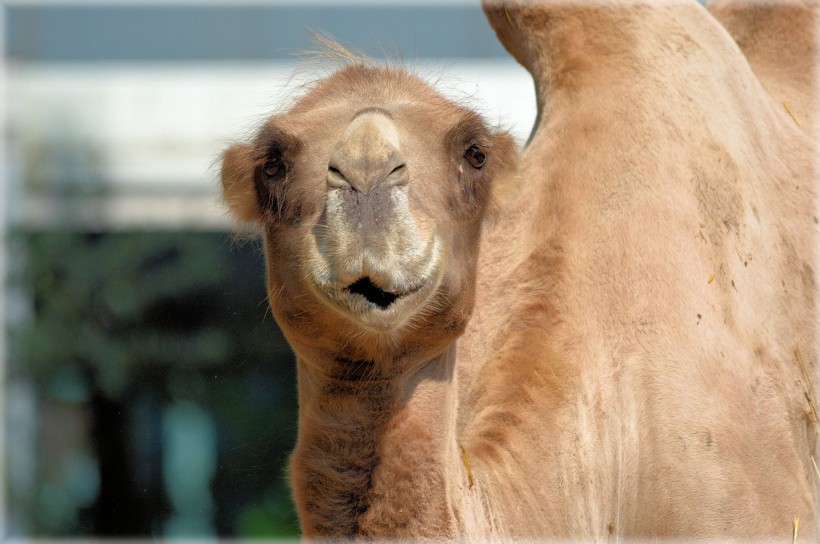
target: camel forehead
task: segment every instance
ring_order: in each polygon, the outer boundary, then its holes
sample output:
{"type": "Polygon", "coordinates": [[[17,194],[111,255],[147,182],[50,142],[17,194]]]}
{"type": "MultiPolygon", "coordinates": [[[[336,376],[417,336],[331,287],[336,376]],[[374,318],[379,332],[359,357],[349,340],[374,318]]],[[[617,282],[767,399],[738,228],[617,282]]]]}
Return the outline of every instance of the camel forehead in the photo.
{"type": "Polygon", "coordinates": [[[296,133],[318,137],[326,136],[336,139],[342,137],[342,132],[362,115],[382,128],[391,120],[400,133],[414,133],[428,137],[455,124],[467,113],[463,107],[445,98],[427,83],[418,77],[400,68],[352,66],[341,70],[318,82],[301,97],[280,119],[296,133]],[[386,118],[380,119],[374,114],[382,113],[386,118]]]}
{"type": "Polygon", "coordinates": [[[400,67],[353,65],[339,70],[327,77],[317,81],[294,105],[294,110],[313,109],[353,98],[362,105],[369,103],[375,105],[382,103],[415,102],[433,103],[443,101],[442,97],[425,81],[400,67]]]}
{"type": "Polygon", "coordinates": [[[378,101],[369,101],[356,100],[356,96],[347,96],[328,103],[315,104],[310,108],[301,107],[295,108],[282,115],[277,115],[272,122],[294,133],[315,133],[329,137],[335,132],[334,138],[348,136],[357,130],[367,127],[381,131],[382,135],[390,135],[388,141],[394,146],[399,140],[398,135],[410,132],[416,132],[430,137],[431,132],[446,130],[461,120],[468,112],[461,107],[446,100],[434,105],[410,100],[378,101]]]}

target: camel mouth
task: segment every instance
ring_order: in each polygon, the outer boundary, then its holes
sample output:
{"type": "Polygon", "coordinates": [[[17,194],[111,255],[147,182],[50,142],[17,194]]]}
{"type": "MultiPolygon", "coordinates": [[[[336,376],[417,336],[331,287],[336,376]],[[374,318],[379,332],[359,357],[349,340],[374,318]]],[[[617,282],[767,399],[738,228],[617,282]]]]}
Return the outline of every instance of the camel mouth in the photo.
{"type": "Polygon", "coordinates": [[[377,286],[369,277],[364,276],[344,289],[348,292],[363,296],[368,302],[382,309],[386,309],[398,299],[400,295],[384,290],[377,286]]]}
{"type": "Polygon", "coordinates": [[[380,332],[385,332],[399,328],[409,319],[418,312],[422,304],[437,288],[441,280],[441,274],[437,272],[433,275],[419,278],[417,282],[405,287],[397,286],[400,291],[388,291],[378,285],[371,276],[362,276],[346,286],[338,286],[315,284],[319,293],[338,310],[368,328],[380,332]]]}
{"type": "Polygon", "coordinates": [[[310,260],[308,286],[317,298],[345,318],[372,331],[382,333],[400,329],[422,312],[431,297],[436,293],[443,278],[443,270],[439,237],[434,235],[424,252],[415,259],[403,259],[399,256],[382,255],[376,264],[370,262],[374,257],[354,254],[346,261],[336,262],[337,256],[332,261],[317,248],[318,257],[310,260]]]}

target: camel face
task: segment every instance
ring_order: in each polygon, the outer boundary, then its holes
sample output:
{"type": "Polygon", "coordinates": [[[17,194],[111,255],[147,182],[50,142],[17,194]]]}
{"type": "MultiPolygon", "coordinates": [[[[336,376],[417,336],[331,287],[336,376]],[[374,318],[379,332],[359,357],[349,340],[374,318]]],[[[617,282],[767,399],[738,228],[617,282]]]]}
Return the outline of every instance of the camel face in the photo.
{"type": "Polygon", "coordinates": [[[265,233],[271,306],[281,326],[296,346],[300,337],[335,341],[335,334],[356,332],[364,338],[388,334],[394,344],[400,337],[434,331],[443,338],[459,334],[472,306],[473,269],[482,218],[492,198],[494,179],[508,176],[516,150],[508,134],[491,132],[477,114],[441,97],[424,82],[400,70],[353,65],[314,85],[288,112],[270,118],[252,143],[234,146],[225,153],[222,176],[225,198],[239,218],[261,223],[265,233]]]}

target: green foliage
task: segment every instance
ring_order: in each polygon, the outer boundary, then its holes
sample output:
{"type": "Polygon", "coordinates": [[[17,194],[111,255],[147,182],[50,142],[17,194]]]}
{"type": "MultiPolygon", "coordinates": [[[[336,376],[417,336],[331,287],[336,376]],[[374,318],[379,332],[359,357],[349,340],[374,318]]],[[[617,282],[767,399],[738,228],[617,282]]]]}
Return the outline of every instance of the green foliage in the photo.
{"type": "Polygon", "coordinates": [[[24,282],[34,297],[36,317],[30,327],[23,332],[22,342],[31,349],[26,350],[26,370],[41,380],[54,375],[57,368],[73,365],[89,370],[107,396],[120,397],[135,374],[153,365],[204,366],[218,364],[228,356],[230,340],[222,330],[215,326],[197,330],[183,327],[178,330],[153,313],[172,300],[191,298],[226,281],[231,268],[220,262],[211,242],[201,236],[159,232],[110,235],[90,235],[73,232],[50,232],[22,233],[25,250],[26,272],[24,282]]]}
{"type": "Polygon", "coordinates": [[[158,365],[181,367],[208,367],[225,363],[231,354],[231,339],[222,326],[206,316],[184,316],[185,322],[174,322],[173,314],[182,301],[194,306],[210,290],[216,289],[228,280],[232,271],[229,260],[221,260],[225,252],[215,251],[213,239],[194,233],[157,232],[99,235],[51,231],[22,233],[26,264],[24,276],[20,280],[34,296],[36,317],[30,327],[21,332],[27,371],[43,381],[68,365],[91,371],[96,382],[109,397],[120,397],[136,375],[158,365]]]}
{"type": "Polygon", "coordinates": [[[283,488],[276,488],[266,495],[261,503],[245,510],[238,520],[238,534],[239,538],[278,538],[294,536],[298,534],[298,526],[288,510],[291,500],[283,488]]]}
{"type": "MultiPolygon", "coordinates": [[[[14,356],[9,370],[12,375],[34,378],[40,397],[89,406],[92,398],[100,394],[128,411],[147,398],[160,399],[146,421],[159,417],[163,409],[177,401],[191,401],[211,415],[218,430],[217,470],[211,485],[215,508],[215,525],[220,536],[295,536],[298,527],[284,479],[284,466],[296,436],[295,372],[292,355],[267,308],[261,251],[253,244],[233,245],[226,234],[195,232],[136,232],[95,234],[70,231],[26,231],[15,234],[14,243],[20,262],[12,283],[32,300],[32,318],[12,332],[14,356]]],[[[66,531],[44,526],[43,536],[65,536],[82,524],[65,522],[66,531]]],[[[147,429],[130,430],[131,436],[150,436],[147,429]]],[[[52,488],[56,485],[42,476],[38,486],[52,488]]],[[[166,499],[161,494],[145,498],[158,504],[166,499]]],[[[145,460],[144,453],[133,452],[133,459],[145,460]]],[[[161,518],[151,524],[162,527],[161,518]]],[[[125,421],[138,421],[131,415],[125,421]]]]}

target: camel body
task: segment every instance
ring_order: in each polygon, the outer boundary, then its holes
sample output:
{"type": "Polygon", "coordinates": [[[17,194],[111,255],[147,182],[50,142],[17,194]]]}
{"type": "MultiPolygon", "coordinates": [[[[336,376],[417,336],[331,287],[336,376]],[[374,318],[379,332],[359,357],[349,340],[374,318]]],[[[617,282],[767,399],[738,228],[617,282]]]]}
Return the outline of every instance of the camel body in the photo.
{"type": "MultiPolygon", "coordinates": [[[[389,90],[412,84],[398,76],[350,69],[328,86],[320,85],[287,114],[300,123],[277,120],[272,133],[305,131],[316,104],[351,81],[365,90],[349,111],[358,111],[337,145],[315,160],[324,169],[331,156],[327,195],[295,212],[268,194],[249,164],[257,160],[253,146],[228,150],[222,168],[226,199],[240,218],[261,222],[265,232],[271,307],[298,357],[300,405],[299,437],[291,468],[295,498],[305,536],[493,540],[520,538],[791,538],[795,517],[805,541],[818,538],[818,478],[813,469],[817,428],[809,401],[816,360],[815,259],[816,252],[814,111],[806,50],[814,53],[814,5],[798,6],[783,16],[794,23],[795,63],[774,62],[764,43],[776,46],[777,11],[766,30],[750,31],[757,7],[720,3],[712,9],[725,28],[696,2],[586,2],[488,4],[484,8],[502,43],[534,76],[540,116],[516,170],[501,159],[515,155],[503,135],[486,133],[479,155],[465,150],[458,177],[488,156],[482,175],[494,176],[492,196],[446,194],[439,220],[453,230],[437,303],[399,333],[377,333],[313,298],[315,291],[296,286],[305,274],[294,239],[321,239],[317,255],[346,254],[347,238],[326,231],[343,229],[360,208],[336,194],[359,163],[335,163],[333,149],[365,154],[381,166],[407,137],[393,134],[402,117],[379,92],[370,90],[370,79],[384,77],[389,90]],[[358,150],[362,141],[378,141],[381,159],[358,150]],[[315,217],[321,228],[297,230],[304,217],[315,217]],[[748,48],[748,60],[726,29],[748,48]],[[276,219],[263,208],[279,202],[276,219]],[[463,210],[479,209],[483,223],[463,210]]],[[[410,224],[387,231],[389,241],[415,231],[410,224]]],[[[418,102],[438,100],[413,87],[418,102]]],[[[431,199],[407,209],[434,209],[431,199]]],[[[400,105],[413,101],[397,89],[400,105]]],[[[411,174],[421,167],[407,159],[411,174]]]]}
{"type": "MultiPolygon", "coordinates": [[[[496,519],[501,532],[522,536],[551,535],[596,539],[610,536],[771,538],[788,532],[798,516],[806,538],[817,534],[817,476],[813,470],[816,430],[804,392],[809,390],[796,351],[808,365],[815,360],[816,328],[814,263],[816,246],[815,185],[811,66],[817,50],[781,51],[777,72],[770,76],[765,58],[755,65],[763,87],[730,37],[699,5],[558,4],[485,8],[504,45],[533,73],[539,99],[539,123],[522,156],[521,191],[514,213],[485,232],[479,260],[476,310],[459,347],[460,391],[468,391],[460,408],[461,433],[478,484],[471,494],[490,511],[475,510],[476,519],[496,519]],[[800,128],[782,102],[799,109],[800,128]]],[[[813,9],[791,7],[782,15],[792,22],[791,46],[814,43],[813,9]]],[[[736,17],[733,30],[743,32],[757,6],[727,4],[715,6],[720,17],[736,17]]],[[[775,27],[781,12],[768,10],[761,19],[775,27]]],[[[771,56],[775,34],[756,49],[771,56]]]]}

